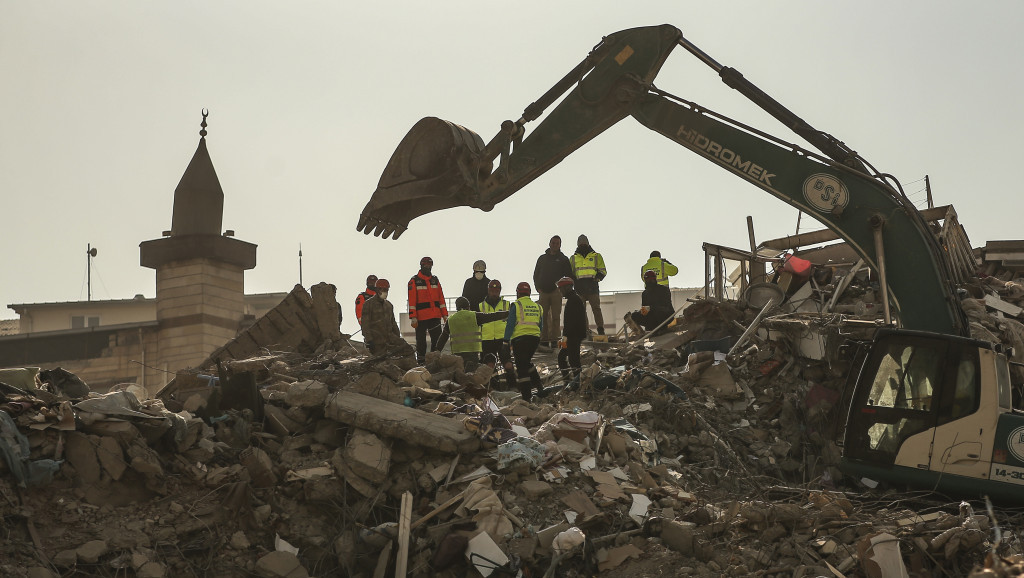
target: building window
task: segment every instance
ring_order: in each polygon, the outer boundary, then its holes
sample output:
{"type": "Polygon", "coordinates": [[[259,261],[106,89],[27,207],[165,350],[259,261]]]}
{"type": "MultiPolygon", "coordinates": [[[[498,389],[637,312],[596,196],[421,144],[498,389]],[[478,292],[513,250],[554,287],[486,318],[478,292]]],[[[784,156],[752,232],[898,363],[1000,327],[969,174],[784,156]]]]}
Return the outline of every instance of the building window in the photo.
{"type": "Polygon", "coordinates": [[[96,327],[100,325],[100,320],[99,316],[72,316],[71,321],[71,329],[78,329],[88,327],[96,327]]]}

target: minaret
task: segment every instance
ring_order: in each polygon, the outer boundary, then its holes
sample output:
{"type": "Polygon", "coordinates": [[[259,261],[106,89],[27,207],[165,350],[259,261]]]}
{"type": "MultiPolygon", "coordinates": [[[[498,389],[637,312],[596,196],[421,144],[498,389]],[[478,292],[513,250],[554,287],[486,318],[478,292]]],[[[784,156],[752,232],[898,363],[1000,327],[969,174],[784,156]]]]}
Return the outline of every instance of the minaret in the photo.
{"type": "Polygon", "coordinates": [[[208,152],[206,140],[208,111],[203,109],[199,144],[174,193],[171,231],[164,231],[164,237],[140,243],[141,266],[156,269],[156,291],[159,350],[156,367],[172,372],[196,366],[217,348],[236,336],[244,311],[244,271],[256,267],[256,245],[231,238],[232,232],[221,233],[224,195],[208,152]]]}

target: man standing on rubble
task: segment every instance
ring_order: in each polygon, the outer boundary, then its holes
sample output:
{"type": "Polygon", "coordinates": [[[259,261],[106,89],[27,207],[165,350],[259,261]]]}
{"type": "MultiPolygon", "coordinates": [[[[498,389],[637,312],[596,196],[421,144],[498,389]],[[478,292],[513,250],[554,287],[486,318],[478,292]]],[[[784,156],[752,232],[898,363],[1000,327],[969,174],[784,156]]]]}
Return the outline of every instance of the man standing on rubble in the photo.
{"type": "Polygon", "coordinates": [[[541,338],[541,342],[544,346],[553,347],[558,336],[562,306],[562,298],[555,283],[561,278],[572,275],[572,269],[568,258],[561,250],[561,236],[555,235],[549,240],[549,247],[537,260],[533,276],[534,286],[539,294],[538,302],[543,309],[545,317],[544,321],[545,331],[541,338]]]}
{"type": "Polygon", "coordinates": [[[511,355],[508,344],[503,340],[506,327],[506,319],[510,306],[508,301],[500,295],[502,287],[500,281],[495,279],[489,282],[487,296],[479,305],[478,310],[483,313],[490,313],[501,312],[505,314],[500,320],[487,323],[481,326],[482,355],[485,360],[489,354],[500,360],[502,365],[505,369],[505,377],[509,389],[513,389],[516,385],[515,374],[511,364],[511,355]]]}
{"type": "Polygon", "coordinates": [[[470,310],[475,312],[487,294],[488,283],[490,282],[486,275],[486,263],[482,260],[476,260],[473,265],[473,276],[465,280],[462,296],[467,298],[470,303],[470,310]]]}
{"type": "Polygon", "coordinates": [[[372,274],[367,277],[365,290],[357,295],[355,299],[355,311],[357,320],[361,326],[362,323],[362,312],[363,306],[368,299],[376,294],[376,289],[375,285],[378,280],[377,276],[372,274]]]}
{"type": "Polygon", "coordinates": [[[654,329],[673,315],[675,311],[672,301],[671,290],[666,286],[659,284],[656,271],[650,270],[644,274],[645,288],[642,294],[642,306],[640,310],[629,313],[623,318],[627,324],[635,333],[640,334],[654,329]]]}
{"type": "Polygon", "coordinates": [[[655,250],[650,253],[650,259],[641,267],[641,279],[644,280],[646,272],[653,270],[656,274],[658,283],[667,287],[669,284],[669,277],[678,274],[678,268],[667,260],[662,258],[660,252],[655,250]]]}
{"type": "Polygon", "coordinates": [[[604,324],[600,301],[599,283],[608,274],[602,255],[593,250],[586,235],[581,234],[577,241],[577,248],[570,260],[572,267],[572,276],[575,281],[575,288],[585,302],[590,304],[593,313],[598,335],[604,335],[604,324]]]}
{"type": "MultiPolygon", "coordinates": [[[[517,383],[523,400],[529,402],[532,397],[532,389],[537,388],[539,395],[544,391],[537,369],[532,363],[532,358],[538,346],[543,327],[543,308],[531,299],[531,287],[526,281],[518,283],[516,291],[517,300],[511,304],[506,322],[504,341],[510,344],[515,360],[515,367],[518,378],[517,383]]],[[[511,368],[506,364],[506,371],[511,368]]]]}
{"type": "Polygon", "coordinates": [[[442,330],[441,326],[442,320],[446,321],[448,317],[445,298],[439,279],[431,274],[433,262],[430,256],[421,258],[419,272],[411,278],[408,284],[408,295],[409,317],[412,326],[416,332],[416,358],[418,363],[422,365],[425,359],[426,349],[426,337],[429,332],[431,344],[431,350],[436,350],[435,345],[440,336],[442,330]]]}
{"type": "Polygon", "coordinates": [[[452,353],[463,358],[466,363],[465,371],[473,371],[480,360],[480,355],[482,351],[482,326],[491,322],[500,321],[506,318],[508,312],[504,311],[484,313],[471,310],[469,300],[463,296],[459,296],[455,302],[457,311],[450,316],[437,343],[437,350],[441,350],[450,337],[452,353]]]}
{"type": "Polygon", "coordinates": [[[402,338],[395,316],[393,306],[387,299],[390,283],[385,279],[378,279],[375,283],[375,294],[366,300],[362,307],[362,327],[364,341],[373,356],[390,351],[411,350],[411,346],[402,338]]]}
{"type": "Polygon", "coordinates": [[[574,288],[573,280],[568,277],[564,277],[557,282],[558,288],[565,300],[564,328],[562,333],[564,341],[561,345],[557,360],[563,377],[567,383],[574,379],[578,379],[581,371],[581,344],[587,333],[587,320],[584,302],[574,288]]]}

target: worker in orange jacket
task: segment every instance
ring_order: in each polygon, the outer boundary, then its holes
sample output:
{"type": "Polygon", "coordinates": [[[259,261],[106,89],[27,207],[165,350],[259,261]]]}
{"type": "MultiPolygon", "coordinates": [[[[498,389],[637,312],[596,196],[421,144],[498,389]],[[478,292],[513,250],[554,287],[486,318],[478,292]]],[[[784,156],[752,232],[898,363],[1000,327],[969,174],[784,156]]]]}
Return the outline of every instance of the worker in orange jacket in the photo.
{"type": "Polygon", "coordinates": [[[448,313],[442,287],[438,278],[431,273],[433,262],[428,255],[420,260],[420,270],[409,281],[408,288],[409,319],[416,333],[416,354],[417,362],[422,365],[425,361],[426,347],[426,337],[429,332],[432,351],[436,349],[435,345],[439,340],[442,330],[441,323],[448,320],[448,313]]]}
{"type": "Polygon", "coordinates": [[[355,299],[355,311],[358,323],[361,325],[362,321],[362,311],[364,303],[370,298],[377,294],[376,282],[378,281],[378,277],[372,274],[367,277],[365,290],[359,293],[355,299]]]}

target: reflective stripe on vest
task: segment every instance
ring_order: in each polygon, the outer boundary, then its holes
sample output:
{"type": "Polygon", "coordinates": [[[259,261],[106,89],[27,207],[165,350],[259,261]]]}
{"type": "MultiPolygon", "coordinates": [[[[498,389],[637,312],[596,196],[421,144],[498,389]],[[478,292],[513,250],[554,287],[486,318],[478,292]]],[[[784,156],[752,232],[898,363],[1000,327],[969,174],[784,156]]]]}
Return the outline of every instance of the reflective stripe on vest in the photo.
{"type": "Polygon", "coordinates": [[[591,253],[586,257],[574,252],[572,262],[573,266],[573,270],[577,279],[584,279],[595,278],[597,273],[596,258],[596,253],[591,253]]]}
{"type": "Polygon", "coordinates": [[[542,307],[527,296],[517,299],[516,324],[512,336],[513,339],[520,336],[529,335],[540,336],[540,321],[542,317],[543,311],[542,307]]]}
{"type": "Polygon", "coordinates": [[[476,313],[469,310],[460,310],[451,315],[448,320],[448,327],[450,332],[452,353],[482,352],[480,327],[476,321],[476,313]]]}
{"type": "MultiPolygon", "coordinates": [[[[486,341],[503,339],[506,327],[506,320],[500,320],[486,323],[481,327],[482,331],[482,339],[486,341]]],[[[480,303],[479,310],[484,313],[491,313],[503,311],[508,311],[509,307],[508,301],[502,298],[493,308],[486,300],[480,303]]]]}

